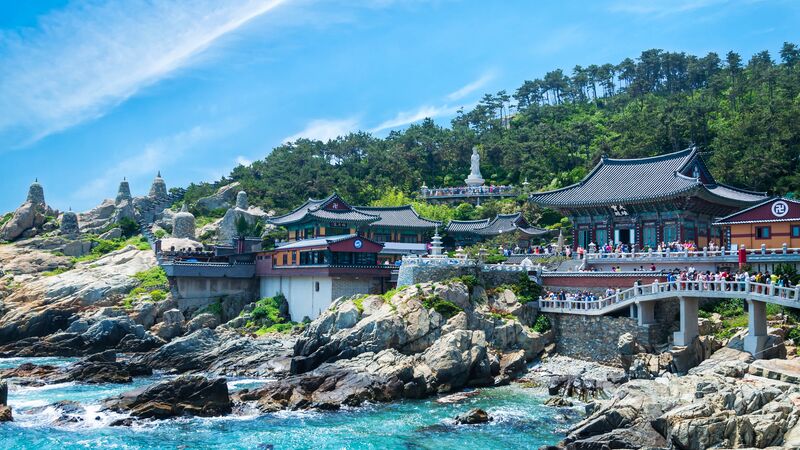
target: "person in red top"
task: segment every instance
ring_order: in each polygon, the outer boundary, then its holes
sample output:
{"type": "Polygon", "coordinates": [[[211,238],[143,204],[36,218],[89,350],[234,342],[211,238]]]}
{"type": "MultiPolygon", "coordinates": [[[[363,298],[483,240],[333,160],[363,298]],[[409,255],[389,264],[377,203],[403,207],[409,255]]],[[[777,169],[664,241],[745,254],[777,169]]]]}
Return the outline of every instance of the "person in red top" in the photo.
{"type": "Polygon", "coordinates": [[[740,271],[746,265],[747,261],[747,255],[746,250],[744,246],[743,246],[738,249],[738,260],[740,271]]]}

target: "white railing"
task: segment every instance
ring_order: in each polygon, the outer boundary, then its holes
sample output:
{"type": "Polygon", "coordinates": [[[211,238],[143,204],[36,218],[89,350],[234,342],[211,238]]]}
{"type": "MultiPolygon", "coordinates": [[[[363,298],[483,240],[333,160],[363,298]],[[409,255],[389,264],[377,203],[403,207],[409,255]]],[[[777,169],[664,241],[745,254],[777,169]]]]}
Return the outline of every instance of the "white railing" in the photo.
{"type": "Polygon", "coordinates": [[[568,299],[564,300],[547,298],[540,298],[539,306],[542,311],[549,312],[594,313],[614,309],[637,300],[644,301],[683,296],[699,296],[719,298],[742,298],[782,304],[792,303],[800,307],[800,286],[790,287],[783,287],[771,284],[755,283],[748,280],[742,281],[726,281],[679,280],[670,282],[655,282],[651,284],[639,285],[623,290],[618,290],[612,295],[595,300],[568,299]]]}
{"type": "MultiPolygon", "coordinates": [[[[586,253],[585,257],[592,260],[603,259],[617,259],[640,260],[658,259],[679,258],[705,258],[738,257],[738,251],[723,249],[709,250],[705,248],[701,250],[691,251],[686,250],[654,251],[653,250],[634,252],[590,252],[586,253]]],[[[773,248],[769,249],[764,246],[756,249],[747,249],[745,250],[748,257],[794,255],[800,256],[800,248],[790,248],[785,245],[780,248],[773,248]]]]}

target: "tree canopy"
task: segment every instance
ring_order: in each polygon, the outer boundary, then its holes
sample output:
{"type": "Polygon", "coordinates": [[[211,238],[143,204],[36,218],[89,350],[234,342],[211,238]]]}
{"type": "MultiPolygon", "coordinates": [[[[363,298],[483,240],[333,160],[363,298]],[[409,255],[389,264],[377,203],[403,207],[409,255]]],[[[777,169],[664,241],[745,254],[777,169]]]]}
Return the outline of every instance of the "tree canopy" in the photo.
{"type": "Polygon", "coordinates": [[[517,91],[486,94],[472,110],[459,112],[447,128],[428,119],[381,138],[360,131],[325,142],[303,139],[281,145],[263,159],[234,169],[230,175],[217,182],[190,185],[186,201],[192,201],[226,183],[239,180],[253,204],[282,213],[295,207],[310,197],[320,199],[335,191],[354,204],[389,204],[413,202],[419,213],[431,218],[444,220],[490,216],[493,211],[508,207],[499,202],[493,207],[470,212],[468,206],[439,210],[415,200],[421,186],[460,186],[469,171],[471,147],[480,147],[482,173],[489,183],[519,185],[527,179],[532,190],[555,189],[579,181],[602,155],[620,158],[652,156],[697,145],[719,181],[754,190],[783,194],[800,190],[800,50],[797,45],[786,42],[776,60],[766,51],[755,54],[745,63],[738,53],[694,55],[657,49],[645,50],[637,59],[627,58],[616,64],[609,63],[575,67],[569,72],[559,69],[548,72],[543,78],[524,81],[517,91]]]}

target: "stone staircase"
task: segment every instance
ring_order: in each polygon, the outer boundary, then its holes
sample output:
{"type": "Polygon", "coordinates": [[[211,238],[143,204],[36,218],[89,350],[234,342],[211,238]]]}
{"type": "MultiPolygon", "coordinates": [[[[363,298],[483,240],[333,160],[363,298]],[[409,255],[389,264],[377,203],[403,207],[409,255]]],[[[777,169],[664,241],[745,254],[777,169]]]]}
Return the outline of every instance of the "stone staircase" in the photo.
{"type": "Polygon", "coordinates": [[[182,200],[185,195],[186,190],[182,188],[174,188],[170,194],[165,197],[157,198],[146,208],[138,212],[137,224],[138,224],[142,235],[147,241],[151,248],[155,251],[155,243],[157,238],[152,231],[153,219],[155,215],[177,202],[182,200]]]}

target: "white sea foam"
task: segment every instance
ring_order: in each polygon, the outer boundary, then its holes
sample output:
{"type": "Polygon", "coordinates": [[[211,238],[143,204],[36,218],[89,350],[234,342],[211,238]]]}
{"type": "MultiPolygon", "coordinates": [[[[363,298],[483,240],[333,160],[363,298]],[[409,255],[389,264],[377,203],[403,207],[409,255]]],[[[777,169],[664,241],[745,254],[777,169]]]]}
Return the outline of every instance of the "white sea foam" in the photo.
{"type": "Polygon", "coordinates": [[[227,384],[230,389],[235,389],[242,385],[256,384],[261,385],[271,382],[276,380],[273,378],[268,379],[258,378],[245,378],[239,379],[228,380],[227,384]]]}

